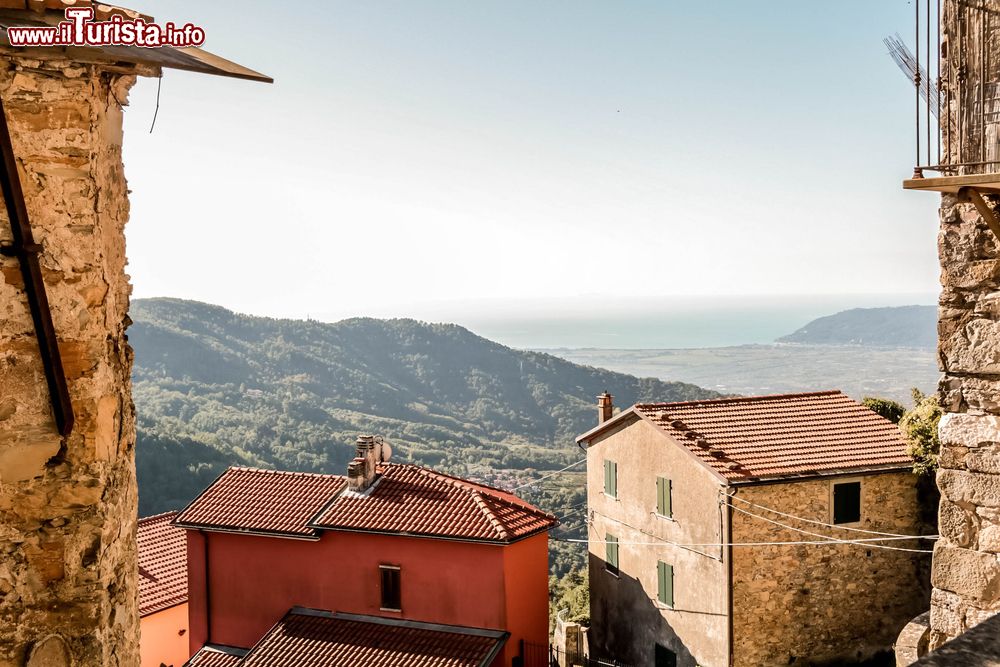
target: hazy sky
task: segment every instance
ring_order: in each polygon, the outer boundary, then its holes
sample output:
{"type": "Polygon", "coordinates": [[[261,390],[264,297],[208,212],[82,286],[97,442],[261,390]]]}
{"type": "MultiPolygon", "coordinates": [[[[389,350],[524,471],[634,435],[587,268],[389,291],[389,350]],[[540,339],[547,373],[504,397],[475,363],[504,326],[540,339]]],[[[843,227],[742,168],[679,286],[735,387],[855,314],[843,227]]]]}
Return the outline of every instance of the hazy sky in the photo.
{"type": "Polygon", "coordinates": [[[134,88],[126,115],[125,164],[133,199],[127,244],[136,297],[173,296],[209,301],[251,313],[286,316],[422,315],[443,303],[541,298],[550,304],[619,296],[850,293],[932,293],[937,291],[936,196],[902,191],[899,182],[913,170],[912,89],[886,53],[884,35],[912,33],[912,6],[905,0],[679,2],[432,1],[299,2],[184,2],[134,0],[128,4],[164,20],[192,21],[207,29],[207,49],[275,77],[273,86],[166,70],[155,131],[148,134],[158,83],[145,79],[134,88]]]}

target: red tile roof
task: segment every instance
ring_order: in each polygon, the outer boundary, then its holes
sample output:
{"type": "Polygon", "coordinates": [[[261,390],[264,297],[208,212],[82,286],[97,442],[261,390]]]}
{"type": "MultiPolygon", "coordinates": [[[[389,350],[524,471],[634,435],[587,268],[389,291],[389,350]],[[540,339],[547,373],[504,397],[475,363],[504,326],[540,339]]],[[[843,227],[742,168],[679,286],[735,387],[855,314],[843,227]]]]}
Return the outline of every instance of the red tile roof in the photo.
{"type": "Polygon", "coordinates": [[[185,663],[184,667],[235,667],[242,664],[243,657],[248,652],[244,649],[239,649],[217,645],[206,645],[201,649],[185,663]]]}
{"type": "Polygon", "coordinates": [[[164,513],[138,520],[139,611],[141,617],[187,602],[187,574],[186,531],[171,524],[177,512],[164,513]]]}
{"type": "Polygon", "coordinates": [[[509,493],[480,484],[470,482],[415,465],[382,464],[378,470],[380,474],[372,488],[365,494],[345,492],[334,500],[313,523],[319,528],[372,531],[506,543],[551,528],[556,524],[556,518],[509,493]]]}
{"type": "Polygon", "coordinates": [[[184,527],[253,532],[299,537],[316,537],[316,530],[308,526],[309,520],[336,494],[346,486],[346,479],[340,476],[308,473],[273,471],[250,468],[231,467],[177,516],[175,524],[184,527]]]}
{"type": "MultiPolygon", "coordinates": [[[[698,459],[726,480],[736,482],[770,478],[796,477],[880,468],[906,468],[912,463],[897,426],[838,391],[723,399],[675,403],[635,404],[634,412],[650,421],[691,452],[698,459]]],[[[606,426],[628,415],[629,411],[577,439],[583,442],[598,434],[606,426]]]]}
{"type": "Polygon", "coordinates": [[[294,608],[260,640],[239,664],[244,667],[485,667],[489,665],[500,651],[508,636],[507,632],[440,625],[393,619],[325,612],[294,608]]]}

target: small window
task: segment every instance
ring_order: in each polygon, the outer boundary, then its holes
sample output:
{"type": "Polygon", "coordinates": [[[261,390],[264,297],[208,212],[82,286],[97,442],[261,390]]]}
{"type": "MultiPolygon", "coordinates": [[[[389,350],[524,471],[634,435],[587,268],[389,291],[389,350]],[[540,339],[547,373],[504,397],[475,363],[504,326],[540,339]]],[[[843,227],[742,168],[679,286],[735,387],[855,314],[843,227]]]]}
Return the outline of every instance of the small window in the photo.
{"type": "Polygon", "coordinates": [[[861,521],[861,481],[855,481],[836,484],[833,485],[833,524],[841,524],[856,523],[861,521]]]}
{"type": "Polygon", "coordinates": [[[605,494],[613,498],[617,498],[617,462],[606,460],[604,462],[604,490],[605,494]]]}
{"type": "Polygon", "coordinates": [[[381,589],[381,610],[397,611],[401,610],[400,568],[398,566],[386,565],[380,565],[381,589]]]}
{"type": "Polygon", "coordinates": [[[657,514],[666,517],[672,517],[672,482],[669,478],[657,477],[657,514]]]}
{"type": "Polygon", "coordinates": [[[617,537],[610,534],[606,536],[606,567],[607,571],[615,575],[619,574],[619,545],[617,537]]]}
{"type": "Polygon", "coordinates": [[[658,590],[658,598],[659,602],[672,608],[674,605],[673,580],[673,566],[662,562],[657,562],[657,568],[658,590]]]}
{"type": "Polygon", "coordinates": [[[675,652],[661,645],[657,644],[655,646],[655,667],[677,667],[677,656],[675,652]]]}

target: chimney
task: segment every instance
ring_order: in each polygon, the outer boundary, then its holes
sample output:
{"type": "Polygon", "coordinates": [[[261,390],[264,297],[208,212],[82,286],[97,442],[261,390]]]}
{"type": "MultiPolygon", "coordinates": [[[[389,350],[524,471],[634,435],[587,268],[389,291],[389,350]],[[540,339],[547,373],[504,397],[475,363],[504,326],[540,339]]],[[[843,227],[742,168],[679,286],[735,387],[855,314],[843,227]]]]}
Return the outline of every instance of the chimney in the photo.
{"type": "Polygon", "coordinates": [[[368,489],[376,478],[376,465],[384,460],[383,454],[384,444],[381,436],[362,435],[357,438],[356,445],[356,457],[348,464],[348,489],[360,493],[368,489]]]}
{"type": "Polygon", "coordinates": [[[598,423],[601,424],[611,419],[614,410],[613,401],[613,396],[606,391],[597,397],[598,401],[598,410],[599,414],[598,423]]]}

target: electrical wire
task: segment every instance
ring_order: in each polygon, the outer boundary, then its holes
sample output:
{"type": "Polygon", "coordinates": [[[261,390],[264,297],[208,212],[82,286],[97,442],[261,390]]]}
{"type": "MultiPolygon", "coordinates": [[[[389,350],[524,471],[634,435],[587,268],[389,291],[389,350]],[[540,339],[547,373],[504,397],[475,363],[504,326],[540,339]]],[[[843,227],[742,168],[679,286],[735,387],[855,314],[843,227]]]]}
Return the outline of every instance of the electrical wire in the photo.
{"type": "Polygon", "coordinates": [[[820,526],[867,534],[888,536],[895,537],[911,537],[914,539],[937,539],[937,535],[926,535],[912,536],[896,533],[892,533],[862,529],[842,525],[830,524],[790,514],[757,504],[734,495],[729,495],[728,498],[732,500],[737,500],[750,506],[788,518],[793,519],[820,526]]]}
{"type": "Polygon", "coordinates": [[[571,468],[586,462],[587,458],[580,460],[552,473],[545,475],[537,479],[513,488],[512,491],[516,491],[531,486],[549,478],[564,472],[571,468]]]}

